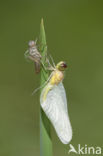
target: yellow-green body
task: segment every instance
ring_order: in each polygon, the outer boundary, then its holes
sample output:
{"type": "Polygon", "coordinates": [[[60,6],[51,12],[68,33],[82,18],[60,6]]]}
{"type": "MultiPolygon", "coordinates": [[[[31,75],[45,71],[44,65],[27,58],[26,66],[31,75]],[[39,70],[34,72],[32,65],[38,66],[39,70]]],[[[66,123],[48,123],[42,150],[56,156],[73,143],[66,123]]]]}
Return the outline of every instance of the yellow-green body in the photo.
{"type": "Polygon", "coordinates": [[[62,61],[58,63],[54,71],[52,72],[51,77],[44,92],[43,97],[43,101],[45,101],[48,93],[55,85],[57,85],[63,80],[64,76],[64,69],[65,68],[61,67],[61,64],[65,63],[63,62],[62,61]]]}

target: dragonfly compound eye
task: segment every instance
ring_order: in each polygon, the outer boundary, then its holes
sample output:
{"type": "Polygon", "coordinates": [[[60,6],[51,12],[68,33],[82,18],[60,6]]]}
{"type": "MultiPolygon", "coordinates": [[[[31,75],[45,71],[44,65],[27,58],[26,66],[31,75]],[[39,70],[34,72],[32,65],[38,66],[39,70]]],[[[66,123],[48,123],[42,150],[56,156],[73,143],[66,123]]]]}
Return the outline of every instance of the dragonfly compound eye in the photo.
{"type": "Polygon", "coordinates": [[[62,64],[62,67],[67,68],[67,65],[64,61],[62,64]]]}

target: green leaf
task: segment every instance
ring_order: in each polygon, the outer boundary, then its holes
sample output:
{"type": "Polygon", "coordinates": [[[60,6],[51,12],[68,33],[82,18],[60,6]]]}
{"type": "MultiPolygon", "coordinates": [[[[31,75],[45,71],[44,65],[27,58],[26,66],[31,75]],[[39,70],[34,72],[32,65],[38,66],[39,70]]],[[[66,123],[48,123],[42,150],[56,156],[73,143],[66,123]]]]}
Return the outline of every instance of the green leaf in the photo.
{"type": "MultiPolygon", "coordinates": [[[[41,107],[40,110],[40,156],[52,156],[52,142],[51,138],[50,129],[51,125],[49,120],[46,116],[41,107]]],[[[40,36],[39,41],[40,45],[40,49],[39,49],[41,53],[42,57],[42,61],[45,66],[46,62],[45,61],[47,52],[46,37],[44,28],[43,19],[41,20],[40,29],[40,36]]],[[[42,86],[47,79],[48,79],[49,73],[50,72],[46,72],[43,68],[42,66],[41,73],[41,84],[42,86]]]]}

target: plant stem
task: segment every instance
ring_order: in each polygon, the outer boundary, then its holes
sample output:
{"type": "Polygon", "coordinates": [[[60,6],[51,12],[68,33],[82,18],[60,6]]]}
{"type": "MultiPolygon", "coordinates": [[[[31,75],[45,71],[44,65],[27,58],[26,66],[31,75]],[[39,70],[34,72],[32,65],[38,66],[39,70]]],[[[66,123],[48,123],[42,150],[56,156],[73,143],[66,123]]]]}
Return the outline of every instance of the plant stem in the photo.
{"type": "MultiPolygon", "coordinates": [[[[41,107],[40,109],[40,156],[52,156],[52,143],[50,131],[50,122],[43,111],[41,107]]],[[[43,19],[41,20],[40,31],[40,50],[42,57],[42,61],[45,66],[45,59],[47,51],[46,40],[45,32],[44,28],[43,19]]],[[[42,67],[41,72],[41,84],[42,86],[47,79],[48,79],[49,74],[50,73],[46,72],[45,71],[42,67]]]]}

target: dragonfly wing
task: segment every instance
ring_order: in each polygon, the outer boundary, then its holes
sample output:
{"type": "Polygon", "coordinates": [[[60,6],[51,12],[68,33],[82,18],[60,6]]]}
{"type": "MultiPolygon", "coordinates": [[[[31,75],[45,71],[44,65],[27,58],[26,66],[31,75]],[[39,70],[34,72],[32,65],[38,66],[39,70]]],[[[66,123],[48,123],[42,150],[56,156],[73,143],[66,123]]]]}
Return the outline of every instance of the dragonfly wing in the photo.
{"type": "Polygon", "coordinates": [[[60,85],[55,85],[48,93],[45,101],[43,101],[43,95],[48,87],[49,87],[50,84],[47,85],[43,90],[41,94],[40,100],[41,106],[53,125],[59,138],[62,142],[62,143],[67,144],[68,144],[72,138],[72,130],[68,114],[67,106],[67,102],[66,97],[65,90],[62,83],[58,84],[60,85]]]}

